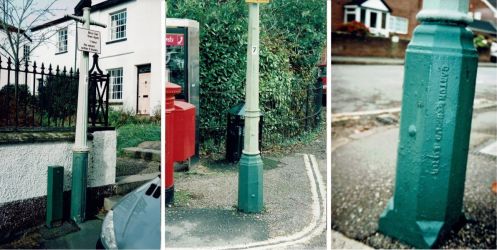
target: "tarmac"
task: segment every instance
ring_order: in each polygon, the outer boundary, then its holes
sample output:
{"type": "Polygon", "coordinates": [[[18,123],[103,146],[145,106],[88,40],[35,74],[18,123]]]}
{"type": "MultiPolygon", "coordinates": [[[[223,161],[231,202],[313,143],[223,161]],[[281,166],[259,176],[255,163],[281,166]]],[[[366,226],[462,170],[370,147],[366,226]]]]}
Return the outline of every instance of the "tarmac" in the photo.
{"type": "Polygon", "coordinates": [[[238,212],[236,208],[238,187],[238,179],[237,164],[212,165],[208,164],[197,166],[188,172],[175,174],[176,203],[174,207],[166,208],[166,248],[204,248],[227,249],[256,248],[326,249],[326,148],[325,131],[322,136],[310,143],[312,146],[281,158],[269,157],[263,154],[264,166],[264,208],[261,213],[249,214],[238,212]]]}
{"type": "MultiPolygon", "coordinates": [[[[378,220],[392,194],[396,168],[396,157],[398,142],[398,125],[390,125],[373,128],[335,141],[338,144],[333,146],[331,171],[332,181],[331,205],[332,229],[341,233],[346,238],[356,240],[374,248],[409,248],[411,247],[381,234],[377,230],[378,220]]],[[[468,221],[459,232],[451,232],[449,236],[436,247],[441,248],[496,248],[496,211],[497,197],[491,190],[492,182],[496,181],[497,162],[496,157],[497,152],[487,152],[495,150],[497,113],[495,107],[489,109],[479,110],[474,114],[466,176],[464,202],[464,212],[468,221]]],[[[337,243],[331,248],[356,248],[337,243]]]]}

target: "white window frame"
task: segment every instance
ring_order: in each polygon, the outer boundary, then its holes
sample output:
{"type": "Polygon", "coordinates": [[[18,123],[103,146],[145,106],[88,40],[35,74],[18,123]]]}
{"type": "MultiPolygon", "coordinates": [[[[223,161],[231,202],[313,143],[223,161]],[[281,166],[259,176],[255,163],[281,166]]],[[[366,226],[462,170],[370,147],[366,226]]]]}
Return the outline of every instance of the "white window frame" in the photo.
{"type": "Polygon", "coordinates": [[[124,79],[123,81],[124,75],[123,69],[124,68],[121,67],[117,68],[113,68],[106,70],[109,74],[109,78],[110,100],[113,101],[122,101],[123,99],[123,93],[124,79]],[[119,89],[116,89],[117,86],[119,86],[119,89]],[[118,74],[120,71],[120,75],[118,74]]]}
{"type": "Polygon", "coordinates": [[[28,44],[24,44],[23,47],[23,59],[26,61],[24,62],[29,62],[30,60],[30,45],[28,44]]]}
{"type": "Polygon", "coordinates": [[[356,22],[360,17],[360,15],[358,19],[358,17],[357,13],[359,8],[356,7],[358,6],[353,5],[355,6],[345,6],[344,9],[344,23],[350,22],[352,22],[347,20],[347,16],[350,14],[353,14],[354,16],[354,20],[352,20],[353,21],[355,20],[356,22]]]}
{"type": "Polygon", "coordinates": [[[407,34],[408,32],[409,23],[409,19],[404,17],[398,16],[394,16],[390,15],[389,22],[390,20],[389,25],[386,26],[388,27],[390,32],[400,34],[407,34]],[[398,21],[403,22],[402,26],[401,28],[398,21]]]}
{"type": "Polygon", "coordinates": [[[109,41],[114,41],[123,40],[127,38],[127,9],[123,9],[109,14],[109,41]],[[125,21],[124,22],[120,24],[116,24],[123,19],[125,21]],[[121,27],[124,27],[124,29],[120,31],[117,30],[121,27]],[[115,17],[117,18],[114,23],[113,18],[115,17]],[[118,38],[118,34],[121,34],[118,38]]]}
{"type": "Polygon", "coordinates": [[[63,28],[62,28],[57,31],[57,52],[60,53],[67,52],[68,48],[68,31],[67,27],[63,28]]]}

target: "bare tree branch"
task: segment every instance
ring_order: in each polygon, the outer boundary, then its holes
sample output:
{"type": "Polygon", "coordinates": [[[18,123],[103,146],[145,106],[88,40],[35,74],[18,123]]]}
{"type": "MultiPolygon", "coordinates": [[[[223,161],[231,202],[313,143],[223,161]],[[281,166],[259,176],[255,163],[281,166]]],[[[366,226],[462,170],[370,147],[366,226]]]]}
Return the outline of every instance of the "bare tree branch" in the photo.
{"type": "Polygon", "coordinates": [[[45,42],[57,32],[49,28],[31,35],[30,30],[41,22],[47,21],[54,16],[54,4],[60,0],[48,0],[44,1],[32,0],[23,0],[22,3],[18,0],[0,0],[0,33],[3,32],[4,36],[0,35],[0,55],[11,57],[14,63],[19,64],[26,61],[25,56],[31,54],[31,52],[45,42]],[[42,8],[35,4],[41,2],[46,3],[42,8]],[[29,45],[29,51],[24,52],[25,45],[29,45]]]}

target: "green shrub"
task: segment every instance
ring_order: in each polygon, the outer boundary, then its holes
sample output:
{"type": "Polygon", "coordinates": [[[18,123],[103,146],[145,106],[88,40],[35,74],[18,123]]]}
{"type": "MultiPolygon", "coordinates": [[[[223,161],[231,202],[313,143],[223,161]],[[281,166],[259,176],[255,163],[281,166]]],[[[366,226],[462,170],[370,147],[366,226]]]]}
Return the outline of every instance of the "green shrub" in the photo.
{"type": "MultiPolygon", "coordinates": [[[[261,4],[260,16],[261,20],[260,77],[260,102],[264,117],[264,142],[271,143],[288,138],[288,132],[301,133],[304,129],[300,120],[304,117],[306,104],[311,98],[307,98],[307,89],[316,82],[316,67],[326,41],[326,18],[325,1],[321,0],[275,0],[268,4],[261,4]]],[[[223,0],[175,0],[168,2],[168,17],[193,19],[200,23],[200,113],[201,141],[207,144],[201,147],[206,154],[210,151],[218,152],[223,145],[226,128],[227,109],[244,100],[246,65],[248,17],[248,8],[245,1],[223,0]]]]}
{"type": "Polygon", "coordinates": [[[120,110],[122,109],[117,110],[109,109],[109,125],[118,128],[125,125],[136,124],[154,124],[156,125],[161,123],[160,111],[156,112],[151,116],[146,115],[144,116],[136,115],[133,111],[129,110],[120,110]]]}

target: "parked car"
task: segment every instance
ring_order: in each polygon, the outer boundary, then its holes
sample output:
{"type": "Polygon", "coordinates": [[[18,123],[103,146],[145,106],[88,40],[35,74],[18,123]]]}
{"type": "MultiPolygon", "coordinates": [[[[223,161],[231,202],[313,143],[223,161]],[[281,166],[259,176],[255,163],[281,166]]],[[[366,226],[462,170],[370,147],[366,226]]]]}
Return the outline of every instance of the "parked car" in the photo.
{"type": "Polygon", "coordinates": [[[147,249],[160,249],[160,199],[161,195],[160,191],[161,179],[158,177],[153,180],[140,187],[123,197],[107,214],[103,222],[100,238],[97,243],[97,249],[128,249],[132,248],[147,249]]]}
{"type": "Polygon", "coordinates": [[[326,68],[327,70],[326,64],[322,64],[318,66],[318,81],[321,81],[323,85],[323,86],[322,105],[325,106],[326,104],[326,97],[327,99],[326,93],[327,87],[327,83],[326,68]]]}

